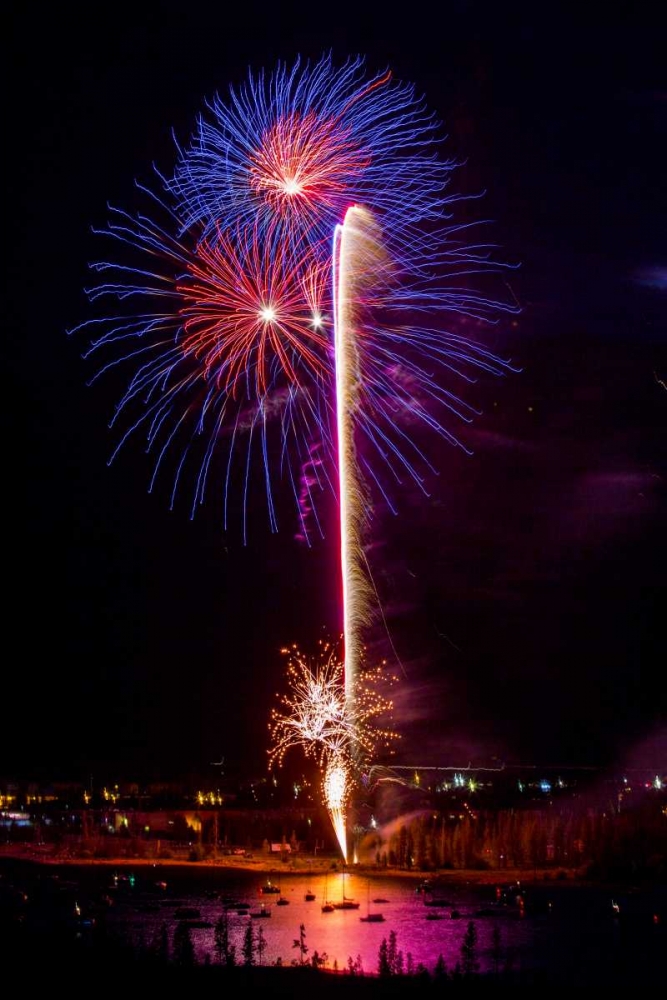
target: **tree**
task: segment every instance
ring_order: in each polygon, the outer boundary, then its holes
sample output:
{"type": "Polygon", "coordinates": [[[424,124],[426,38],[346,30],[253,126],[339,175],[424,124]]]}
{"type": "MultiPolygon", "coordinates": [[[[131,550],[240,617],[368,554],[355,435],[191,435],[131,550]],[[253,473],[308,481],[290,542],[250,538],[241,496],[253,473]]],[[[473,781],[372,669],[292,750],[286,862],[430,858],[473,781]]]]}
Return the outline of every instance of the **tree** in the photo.
{"type": "Polygon", "coordinates": [[[437,980],[442,980],[447,978],[447,970],[446,963],[442,954],[440,953],[437,960],[434,970],[434,975],[437,980]]]}
{"type": "Polygon", "coordinates": [[[293,948],[299,948],[299,965],[305,965],[305,956],[308,952],[308,947],[305,943],[305,935],[306,937],[305,925],[300,923],[299,937],[298,939],[294,939],[293,948]]]}
{"type": "MultiPolygon", "coordinates": [[[[344,973],[351,976],[364,976],[363,962],[360,954],[354,960],[351,955],[348,956],[346,972],[344,973]]],[[[334,971],[338,971],[337,964],[334,960],[334,971]]]]}
{"type": "Polygon", "coordinates": [[[465,977],[469,977],[479,970],[479,962],[477,956],[477,934],[476,927],[473,921],[469,921],[463,940],[461,947],[461,966],[462,972],[465,977]]]}
{"type": "Polygon", "coordinates": [[[166,923],[163,922],[160,927],[153,940],[151,950],[154,958],[161,963],[168,963],[170,955],[168,929],[166,923]]]}
{"type": "Polygon", "coordinates": [[[173,963],[182,967],[193,967],[196,963],[195,953],[190,933],[190,929],[187,924],[180,921],[174,932],[173,943],[173,963]]]}
{"type": "Polygon", "coordinates": [[[253,925],[251,921],[247,926],[244,935],[242,950],[243,962],[244,966],[249,967],[255,965],[254,958],[256,948],[253,925]]]}
{"type": "Polygon", "coordinates": [[[258,960],[258,964],[262,966],[263,960],[263,955],[266,944],[266,938],[265,938],[262,926],[260,925],[258,929],[257,942],[256,946],[257,950],[258,960]]]}
{"type": "Polygon", "coordinates": [[[389,935],[387,953],[387,957],[389,968],[389,973],[394,976],[397,972],[396,963],[397,965],[397,935],[395,930],[392,930],[389,935]]]}
{"type": "Polygon", "coordinates": [[[229,932],[229,916],[224,910],[215,925],[214,934],[214,945],[218,961],[222,964],[232,966],[236,966],[236,946],[230,945],[229,932]]]}
{"type": "Polygon", "coordinates": [[[378,954],[378,975],[381,977],[386,977],[390,976],[392,971],[389,959],[389,949],[387,939],[383,937],[378,954]]]}
{"type": "Polygon", "coordinates": [[[497,924],[493,927],[492,938],[492,955],[495,975],[498,976],[501,956],[501,939],[500,930],[497,924]]]}

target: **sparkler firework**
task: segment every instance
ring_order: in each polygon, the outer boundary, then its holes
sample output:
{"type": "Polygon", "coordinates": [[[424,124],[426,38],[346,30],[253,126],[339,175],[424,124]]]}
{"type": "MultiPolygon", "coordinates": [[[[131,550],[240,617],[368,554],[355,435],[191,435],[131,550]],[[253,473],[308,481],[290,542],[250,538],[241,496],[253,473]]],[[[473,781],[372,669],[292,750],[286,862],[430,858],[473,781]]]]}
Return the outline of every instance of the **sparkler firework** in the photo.
{"type": "Polygon", "coordinates": [[[310,658],[305,656],[296,644],[281,651],[288,657],[287,675],[287,692],[279,696],[279,708],[273,708],[270,726],[271,742],[269,750],[270,766],[281,766],[288,750],[299,747],[307,757],[315,758],[323,775],[323,793],[342,852],[346,858],[345,808],[355,776],[359,774],[365,763],[372,761],[382,747],[388,750],[399,737],[396,732],[379,724],[379,719],[390,720],[393,703],[382,691],[397,680],[384,672],[384,664],[374,669],[365,668],[360,650],[360,668],[355,676],[350,697],[343,679],[348,669],[331,643],[321,641],[318,656],[310,658]]]}
{"type": "Polygon", "coordinates": [[[128,420],[112,458],[135,431],[142,431],[155,460],[149,488],[171,460],[171,506],[182,482],[192,481],[191,516],[204,501],[216,451],[227,452],[223,465],[224,527],[229,525],[233,481],[241,478],[243,535],[246,541],[249,486],[254,454],[261,456],[270,530],[279,528],[273,486],[276,476],[291,483],[300,519],[300,536],[309,541],[313,529],[323,534],[314,493],[332,487],[339,499],[345,664],[293,668],[291,714],[274,718],[274,759],[298,742],[320,759],[325,775],[325,794],[344,855],[344,809],[352,770],[371,752],[374,738],[362,695],[361,636],[370,615],[372,589],[363,550],[363,529],[372,494],[379,493],[393,510],[392,489],[407,474],[426,492],[425,476],[435,470],[411,430],[425,427],[457,446],[450,419],[469,422],[476,411],[444,385],[450,377],[471,383],[479,372],[501,375],[512,366],[458,332],[462,317],[485,322],[516,308],[469,289],[469,275],[500,270],[489,244],[471,239],[472,224],[453,224],[448,212],[461,195],[446,192],[454,163],[438,157],[438,124],[410,85],[393,81],[390,71],[367,78],[360,58],[336,68],[326,56],[315,64],[279,65],[274,74],[252,76],[224,102],[218,97],[209,103],[188,146],[180,148],[172,176],[159,175],[160,194],[139,188],[152,207],[135,215],[113,208],[103,234],[123,245],[127,260],[92,264],[106,279],[89,290],[90,300],[117,299],[116,314],[88,320],[79,327],[94,332],[89,354],[109,352],[97,375],[126,363],[133,372],[111,423],[128,420]]]}
{"type": "Polygon", "coordinates": [[[308,757],[314,757],[320,765],[334,757],[350,767],[356,767],[355,759],[371,760],[381,747],[389,747],[398,737],[397,733],[378,724],[377,720],[391,717],[393,703],[383,692],[383,688],[391,686],[397,679],[383,672],[383,665],[374,669],[366,668],[363,662],[355,683],[355,698],[351,701],[345,698],[343,678],[345,665],[334,646],[328,642],[320,642],[319,654],[314,657],[305,656],[296,644],[281,651],[289,658],[286,675],[288,691],[279,696],[280,709],[273,709],[270,726],[271,740],[269,764],[281,766],[287,750],[299,746],[308,757]]]}

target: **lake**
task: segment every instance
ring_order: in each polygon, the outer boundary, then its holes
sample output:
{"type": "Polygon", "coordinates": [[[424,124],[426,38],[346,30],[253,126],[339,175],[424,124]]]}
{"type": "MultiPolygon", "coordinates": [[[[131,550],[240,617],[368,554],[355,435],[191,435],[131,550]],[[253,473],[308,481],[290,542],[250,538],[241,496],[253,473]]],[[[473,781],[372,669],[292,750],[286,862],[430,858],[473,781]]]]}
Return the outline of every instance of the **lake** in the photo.
{"type": "MultiPolygon", "coordinates": [[[[377,973],[380,942],[394,930],[403,955],[433,971],[440,954],[450,970],[460,958],[461,944],[469,921],[474,920],[481,973],[509,967],[519,973],[538,969],[555,982],[598,982],[601,970],[611,977],[613,969],[624,975],[639,967],[644,975],[662,967],[667,916],[667,888],[659,887],[618,891],[604,887],[556,882],[483,885],[461,882],[436,886],[431,892],[415,891],[419,880],[388,875],[333,872],[315,875],[276,872],[268,876],[280,892],[263,895],[266,873],[169,866],[144,867],[70,866],[24,867],[11,866],[4,876],[17,882],[51,884],[69,904],[106,921],[108,927],[136,941],[151,942],[166,923],[170,938],[183,915],[214,926],[224,907],[229,915],[230,936],[240,962],[243,938],[249,922],[262,927],[265,941],[262,964],[298,960],[300,951],[292,946],[303,923],[308,954],[327,953],[326,968],[347,968],[348,958],[359,959],[365,972],[377,973]],[[359,907],[322,912],[323,902],[341,903],[345,897],[359,903],[359,907]],[[368,913],[382,913],[384,922],[365,922],[368,913]],[[270,914],[268,918],[251,917],[263,904],[270,914]],[[316,899],[305,900],[307,891],[316,899]]],[[[199,961],[215,960],[213,926],[193,926],[190,932],[199,961]]]]}

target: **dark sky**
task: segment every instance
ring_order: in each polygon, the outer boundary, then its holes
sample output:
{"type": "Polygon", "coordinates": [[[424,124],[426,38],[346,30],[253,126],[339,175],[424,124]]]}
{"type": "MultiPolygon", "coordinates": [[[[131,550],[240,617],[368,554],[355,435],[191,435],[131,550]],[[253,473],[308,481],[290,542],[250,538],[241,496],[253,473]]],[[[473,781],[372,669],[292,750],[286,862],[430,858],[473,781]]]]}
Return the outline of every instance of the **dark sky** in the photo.
{"type": "MultiPolygon", "coordinates": [[[[396,496],[397,517],[378,507],[369,533],[369,555],[394,643],[406,668],[397,698],[404,762],[462,764],[473,758],[580,764],[609,763],[637,753],[665,729],[666,424],[667,333],[667,72],[655,4],[635,4],[588,19],[564,5],[448,3],[435,5],[317,9],[278,4],[197,5],[112,5],[91,13],[25,4],[10,17],[4,193],[5,274],[12,409],[5,427],[6,623],[0,775],[170,775],[203,771],[222,753],[239,768],[260,772],[265,765],[266,723],[282,667],[278,647],[338,629],[335,529],[310,551],[295,541],[291,507],[284,505],[284,531],[273,537],[258,503],[246,548],[238,528],[224,534],[215,495],[192,523],[184,507],[170,514],[166,492],[147,495],[149,467],[139,448],[130,448],[110,470],[105,464],[115,440],[107,425],[121,382],[85,388],[92,369],[80,358],[86,344],[64,332],[92,315],[82,290],[90,279],[86,264],[101,253],[89,227],[105,223],[107,202],[133,206],[133,179],[149,180],[153,160],[167,171],[173,162],[172,127],[185,139],[205,98],[256,68],[303,56],[366,54],[371,71],[391,66],[397,77],[415,82],[444,124],[450,154],[463,160],[455,184],[463,192],[487,191],[482,206],[505,260],[522,264],[509,281],[523,314],[489,332],[487,342],[523,369],[505,380],[482,380],[469,397],[484,413],[463,435],[474,456],[431,443],[440,475],[428,483],[430,499],[407,487],[396,496]]],[[[379,624],[368,637],[371,656],[390,652],[379,624]]]]}

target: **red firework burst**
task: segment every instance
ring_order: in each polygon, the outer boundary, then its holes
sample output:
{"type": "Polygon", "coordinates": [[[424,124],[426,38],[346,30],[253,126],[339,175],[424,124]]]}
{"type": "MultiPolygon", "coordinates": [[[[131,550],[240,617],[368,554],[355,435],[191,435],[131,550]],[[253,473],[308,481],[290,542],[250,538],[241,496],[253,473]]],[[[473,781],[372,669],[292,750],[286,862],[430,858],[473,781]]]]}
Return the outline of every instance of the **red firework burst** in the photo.
{"type": "Polygon", "coordinates": [[[283,220],[292,213],[301,215],[305,221],[327,209],[336,209],[341,199],[349,189],[351,180],[361,174],[369,165],[371,158],[352,141],[349,130],[342,127],[337,119],[320,117],[311,111],[304,114],[294,111],[279,118],[263,134],[260,148],[251,156],[250,185],[253,191],[264,198],[268,207],[283,220]]]}
{"type": "Polygon", "coordinates": [[[258,239],[255,232],[241,232],[232,237],[228,233],[220,234],[215,244],[202,241],[187,268],[188,276],[177,288],[185,303],[180,310],[185,334],[181,342],[183,352],[198,359],[207,379],[215,379],[219,387],[234,396],[240,383],[254,382],[257,395],[264,396],[275,379],[278,367],[292,384],[299,385],[306,371],[310,377],[323,375],[326,365],[329,342],[322,313],[323,274],[307,252],[297,258],[279,246],[270,247],[269,241],[258,239]]]}

